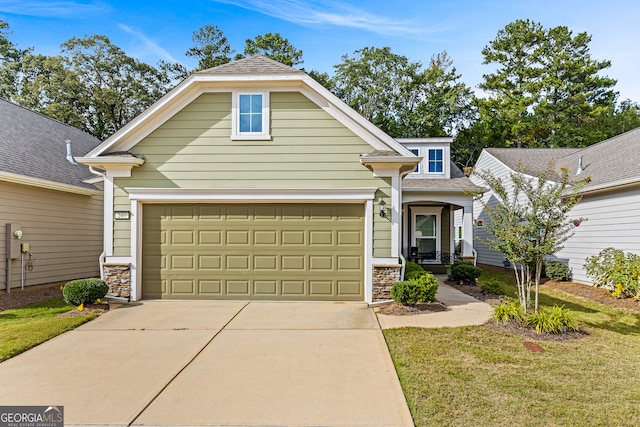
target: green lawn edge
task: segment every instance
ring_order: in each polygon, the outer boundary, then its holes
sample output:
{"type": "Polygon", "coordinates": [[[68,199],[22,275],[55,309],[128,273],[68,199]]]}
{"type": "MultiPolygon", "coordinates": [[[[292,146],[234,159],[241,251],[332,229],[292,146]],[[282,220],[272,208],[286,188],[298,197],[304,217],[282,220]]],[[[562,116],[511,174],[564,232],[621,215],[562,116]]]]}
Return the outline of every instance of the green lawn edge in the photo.
{"type": "Polygon", "coordinates": [[[69,317],[59,317],[64,313],[76,308],[66,303],[63,299],[59,298],[0,312],[0,363],[57,336],[81,325],[98,316],[98,313],[90,313],[69,317]]]}

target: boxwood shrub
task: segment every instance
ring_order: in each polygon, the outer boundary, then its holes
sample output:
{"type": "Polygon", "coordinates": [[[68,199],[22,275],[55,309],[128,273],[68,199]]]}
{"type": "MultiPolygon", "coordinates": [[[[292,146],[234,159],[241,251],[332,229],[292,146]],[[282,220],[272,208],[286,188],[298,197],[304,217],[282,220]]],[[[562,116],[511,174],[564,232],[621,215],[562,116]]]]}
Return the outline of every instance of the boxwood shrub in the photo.
{"type": "Polygon", "coordinates": [[[434,302],[438,288],[438,283],[436,278],[429,272],[424,272],[424,274],[415,279],[396,282],[391,289],[391,295],[394,301],[406,305],[412,306],[420,302],[434,302]]]}
{"type": "Polygon", "coordinates": [[[482,270],[471,263],[465,262],[455,262],[452,266],[452,279],[456,281],[461,281],[466,284],[470,285],[474,284],[476,279],[480,277],[482,270]]]}
{"type": "Polygon", "coordinates": [[[404,280],[409,280],[416,279],[422,276],[427,273],[422,266],[416,263],[412,262],[407,262],[405,266],[404,280]]]}
{"type": "Polygon", "coordinates": [[[562,262],[558,261],[550,261],[545,263],[545,268],[546,276],[550,279],[556,281],[562,281],[568,279],[569,269],[568,265],[562,262]]]}
{"type": "Polygon", "coordinates": [[[109,289],[108,285],[103,280],[95,278],[90,278],[86,279],[83,279],[71,281],[65,284],[62,291],[64,299],[67,303],[76,306],[93,303],[97,300],[104,297],[107,293],[109,289]]]}

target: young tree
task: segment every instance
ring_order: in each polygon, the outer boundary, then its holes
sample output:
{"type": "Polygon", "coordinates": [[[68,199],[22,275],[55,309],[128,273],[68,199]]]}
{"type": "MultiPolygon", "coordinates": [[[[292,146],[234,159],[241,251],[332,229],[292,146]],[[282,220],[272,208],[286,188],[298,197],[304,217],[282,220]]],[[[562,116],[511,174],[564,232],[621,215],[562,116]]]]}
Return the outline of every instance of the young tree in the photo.
{"type": "Polygon", "coordinates": [[[569,211],[581,201],[578,192],[585,181],[570,181],[568,169],[562,168],[558,173],[551,162],[545,171],[529,176],[522,166],[506,180],[497,177],[489,170],[473,171],[479,177],[497,198],[499,203],[495,206],[479,194],[477,198],[490,219],[485,227],[494,238],[483,241],[489,248],[503,253],[510,262],[516,276],[519,299],[525,313],[531,306],[531,288],[535,285],[534,311],[538,310],[539,302],[538,293],[544,259],[562,249],[564,242],[573,235],[574,221],[584,221],[584,218],[568,219],[569,211]]]}
{"type": "Polygon", "coordinates": [[[257,36],[253,39],[247,39],[244,51],[244,55],[236,55],[236,59],[258,54],[266,57],[286,65],[295,66],[303,63],[302,56],[302,50],[297,49],[291,44],[287,38],[283,38],[279,33],[265,33],[267,34],[257,36]]]}

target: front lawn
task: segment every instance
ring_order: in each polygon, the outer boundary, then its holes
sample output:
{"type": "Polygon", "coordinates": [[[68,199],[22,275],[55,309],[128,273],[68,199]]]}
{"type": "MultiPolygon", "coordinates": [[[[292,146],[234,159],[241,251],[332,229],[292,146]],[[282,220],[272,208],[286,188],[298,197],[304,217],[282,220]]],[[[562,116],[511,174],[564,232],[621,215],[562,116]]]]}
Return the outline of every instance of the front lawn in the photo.
{"type": "Polygon", "coordinates": [[[583,300],[549,288],[541,287],[541,305],[563,304],[574,312],[588,334],[584,338],[566,341],[534,341],[545,349],[544,353],[532,352],[523,345],[528,339],[498,331],[485,326],[435,329],[405,328],[384,331],[386,339],[415,422],[417,426],[492,426],[507,425],[530,426],[603,425],[640,426],[640,315],[583,300]]]}
{"type": "Polygon", "coordinates": [[[70,317],[60,317],[59,315],[75,308],[65,303],[64,299],[60,298],[0,312],[0,362],[10,358],[60,334],[76,327],[96,317],[97,313],[91,313],[70,317]]]}

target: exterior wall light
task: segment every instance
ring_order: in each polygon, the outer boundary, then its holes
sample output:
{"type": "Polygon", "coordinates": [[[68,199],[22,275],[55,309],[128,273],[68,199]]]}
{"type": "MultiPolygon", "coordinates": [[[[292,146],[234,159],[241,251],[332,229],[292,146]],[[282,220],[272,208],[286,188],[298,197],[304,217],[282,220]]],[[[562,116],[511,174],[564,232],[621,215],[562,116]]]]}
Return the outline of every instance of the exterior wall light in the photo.
{"type": "Polygon", "coordinates": [[[381,198],[378,204],[380,209],[379,213],[380,217],[386,217],[386,205],[385,201],[381,198]]]}

